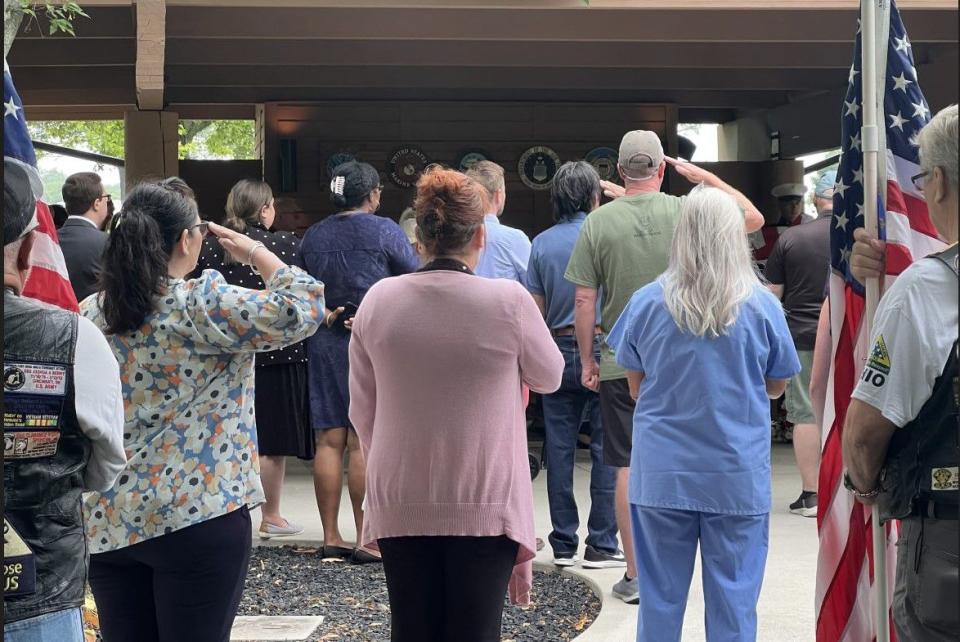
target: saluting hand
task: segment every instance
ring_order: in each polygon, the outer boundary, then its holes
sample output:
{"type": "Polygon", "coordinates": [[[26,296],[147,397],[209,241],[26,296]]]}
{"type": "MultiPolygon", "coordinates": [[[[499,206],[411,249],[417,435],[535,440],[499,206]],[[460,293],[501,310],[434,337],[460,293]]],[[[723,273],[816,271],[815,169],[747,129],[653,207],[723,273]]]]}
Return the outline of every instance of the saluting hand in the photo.
{"type": "Polygon", "coordinates": [[[600,183],[603,193],[607,197],[613,199],[619,198],[625,195],[625,187],[606,180],[601,180],[600,183]]]}
{"type": "Polygon", "coordinates": [[[689,162],[665,156],[664,160],[675,169],[676,172],[694,184],[698,184],[703,183],[709,186],[714,186],[716,176],[712,173],[689,162]]]}
{"type": "Polygon", "coordinates": [[[233,259],[240,263],[246,263],[249,257],[249,253],[257,242],[245,235],[230,229],[213,223],[209,223],[209,231],[217,238],[224,250],[228,252],[233,259]]]}

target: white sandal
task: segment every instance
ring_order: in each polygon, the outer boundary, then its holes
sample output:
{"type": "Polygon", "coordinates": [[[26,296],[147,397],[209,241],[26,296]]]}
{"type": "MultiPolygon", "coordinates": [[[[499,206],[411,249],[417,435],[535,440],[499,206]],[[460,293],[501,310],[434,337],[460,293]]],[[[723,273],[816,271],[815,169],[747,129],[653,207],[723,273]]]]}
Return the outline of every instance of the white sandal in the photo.
{"type": "Polygon", "coordinates": [[[280,526],[267,522],[262,522],[258,532],[260,539],[267,540],[276,537],[280,537],[298,535],[304,531],[304,528],[288,520],[284,520],[287,522],[287,526],[280,526]]]}

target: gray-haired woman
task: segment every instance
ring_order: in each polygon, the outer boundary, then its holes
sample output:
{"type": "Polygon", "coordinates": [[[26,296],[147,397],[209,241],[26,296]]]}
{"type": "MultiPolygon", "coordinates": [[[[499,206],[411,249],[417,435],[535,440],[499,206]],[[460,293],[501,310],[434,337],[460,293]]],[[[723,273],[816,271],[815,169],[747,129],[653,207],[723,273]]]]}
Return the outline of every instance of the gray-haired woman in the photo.
{"type": "Polygon", "coordinates": [[[732,197],[715,188],[698,188],[685,201],[675,235],[668,269],[657,281],[637,291],[612,330],[608,342],[616,348],[618,362],[628,371],[631,393],[637,401],[634,417],[630,497],[640,592],[637,641],[679,640],[698,542],[701,551],[708,640],[756,640],[756,608],[766,560],[771,499],[769,400],[783,394],[787,380],[799,371],[800,365],[780,303],[760,282],[753,265],[746,237],[744,212],[732,197]]]}

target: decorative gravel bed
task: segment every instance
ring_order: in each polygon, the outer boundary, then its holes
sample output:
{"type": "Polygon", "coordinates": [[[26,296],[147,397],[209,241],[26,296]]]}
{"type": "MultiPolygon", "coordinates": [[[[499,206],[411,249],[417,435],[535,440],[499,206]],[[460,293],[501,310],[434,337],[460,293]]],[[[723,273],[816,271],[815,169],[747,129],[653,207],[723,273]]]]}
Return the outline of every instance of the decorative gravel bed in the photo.
{"type": "MultiPolygon", "coordinates": [[[[254,548],[239,615],[322,615],[326,619],[310,641],[366,642],[389,641],[390,617],[388,597],[382,566],[378,564],[357,566],[346,562],[321,559],[317,548],[259,546],[254,548]]],[[[599,613],[600,603],[591,589],[583,582],[568,574],[535,571],[530,605],[526,607],[507,605],[504,612],[503,642],[570,641],[588,627],[599,613]]]]}

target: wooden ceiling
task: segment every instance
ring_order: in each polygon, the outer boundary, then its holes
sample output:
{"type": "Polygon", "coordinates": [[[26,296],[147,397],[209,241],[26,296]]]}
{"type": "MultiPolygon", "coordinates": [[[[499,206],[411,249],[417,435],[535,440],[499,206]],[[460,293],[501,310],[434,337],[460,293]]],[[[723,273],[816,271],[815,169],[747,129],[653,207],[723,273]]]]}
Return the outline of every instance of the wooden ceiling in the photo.
{"type": "MultiPolygon", "coordinates": [[[[273,101],[346,100],[491,100],[673,102],[680,106],[682,121],[727,121],[749,111],[774,108],[845,87],[858,14],[856,0],[592,0],[588,8],[581,0],[406,1],[258,0],[141,0],[141,18],[165,4],[165,24],[155,37],[140,23],[140,55],[152,45],[162,45],[160,63],[155,71],[138,61],[138,9],[128,0],[87,0],[81,3],[92,18],[77,23],[77,38],[41,36],[36,25],[22,28],[8,59],[31,118],[114,118],[137,105],[138,77],[142,95],[156,96],[158,76],[162,68],[161,100],[186,117],[232,117],[252,115],[252,104],[273,101]]],[[[927,97],[933,108],[957,100],[958,29],[956,0],[902,0],[900,4],[927,97]]]]}

